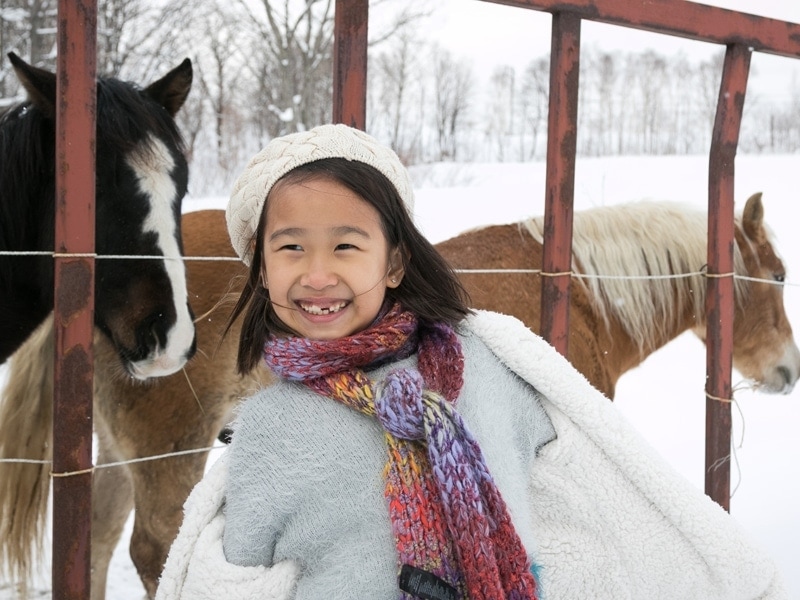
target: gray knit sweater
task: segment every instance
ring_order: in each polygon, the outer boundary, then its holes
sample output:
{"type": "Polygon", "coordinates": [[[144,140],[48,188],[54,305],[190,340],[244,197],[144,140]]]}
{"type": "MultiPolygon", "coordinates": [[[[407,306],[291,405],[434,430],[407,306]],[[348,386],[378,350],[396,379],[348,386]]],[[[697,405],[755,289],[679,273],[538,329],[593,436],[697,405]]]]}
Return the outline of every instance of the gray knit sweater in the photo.
{"type": "MultiPolygon", "coordinates": [[[[230,563],[247,566],[270,565],[285,559],[295,559],[303,569],[296,590],[296,599],[395,600],[399,594],[395,545],[385,500],[382,472],[388,458],[382,429],[375,420],[295,383],[280,381],[244,402],[234,427],[225,510],[224,553],[230,563]]],[[[505,367],[476,336],[469,334],[461,335],[465,361],[464,386],[455,406],[480,444],[487,464],[507,505],[517,532],[530,555],[536,545],[529,517],[530,500],[526,482],[538,448],[555,437],[553,426],[542,408],[537,391],[505,367]]],[[[416,356],[369,372],[374,381],[380,381],[390,369],[416,365],[416,356]]]]}

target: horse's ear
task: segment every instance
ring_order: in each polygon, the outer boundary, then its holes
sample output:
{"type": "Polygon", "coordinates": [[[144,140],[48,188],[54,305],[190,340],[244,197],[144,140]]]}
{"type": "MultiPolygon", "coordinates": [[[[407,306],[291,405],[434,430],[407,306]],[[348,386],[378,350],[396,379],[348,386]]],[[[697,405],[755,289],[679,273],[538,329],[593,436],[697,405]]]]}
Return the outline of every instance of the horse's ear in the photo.
{"type": "Polygon", "coordinates": [[[764,210],[762,200],[762,193],[758,192],[750,196],[746,202],[742,215],[742,226],[745,233],[749,239],[759,243],[765,241],[764,228],[763,230],[764,210]]]}
{"type": "Polygon", "coordinates": [[[56,75],[46,70],[31,66],[14,53],[9,51],[8,57],[20,82],[26,90],[29,100],[49,117],[54,119],[55,113],[56,81],[56,75]]]}
{"type": "Polygon", "coordinates": [[[147,87],[145,92],[167,109],[171,116],[175,116],[184,103],[191,88],[193,76],[193,71],[190,59],[186,58],[180,65],[172,70],[160,79],[147,87]]]}

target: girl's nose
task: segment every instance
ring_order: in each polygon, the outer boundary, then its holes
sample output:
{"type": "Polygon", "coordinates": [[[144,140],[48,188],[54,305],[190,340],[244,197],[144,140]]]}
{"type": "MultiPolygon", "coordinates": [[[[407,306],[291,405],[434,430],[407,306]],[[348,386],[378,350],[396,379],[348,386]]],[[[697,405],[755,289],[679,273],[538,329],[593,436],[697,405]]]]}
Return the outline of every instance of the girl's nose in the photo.
{"type": "Polygon", "coordinates": [[[329,261],[320,258],[316,258],[309,261],[306,269],[300,280],[301,285],[317,290],[323,289],[327,287],[334,286],[338,283],[338,279],[329,261]]]}

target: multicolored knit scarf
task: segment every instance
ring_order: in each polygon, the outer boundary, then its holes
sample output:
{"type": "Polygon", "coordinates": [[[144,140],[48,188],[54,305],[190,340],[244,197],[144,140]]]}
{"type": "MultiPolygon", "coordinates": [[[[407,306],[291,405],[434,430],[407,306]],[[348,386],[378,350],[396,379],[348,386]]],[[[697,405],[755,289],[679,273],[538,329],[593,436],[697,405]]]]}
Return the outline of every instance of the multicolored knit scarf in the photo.
{"type": "Polygon", "coordinates": [[[463,357],[459,340],[453,330],[445,324],[421,325],[413,314],[395,305],[371,327],[348,337],[330,341],[301,338],[271,338],[264,349],[267,365],[282,378],[299,381],[321,394],[378,419],[385,431],[389,459],[385,471],[387,500],[399,558],[401,599],[485,600],[532,599],[537,597],[536,583],[530,571],[526,553],[511,522],[505,504],[488,471],[480,449],[453,406],[463,383],[463,357]],[[418,369],[394,369],[381,383],[373,383],[363,370],[411,355],[418,351],[418,369]]]}

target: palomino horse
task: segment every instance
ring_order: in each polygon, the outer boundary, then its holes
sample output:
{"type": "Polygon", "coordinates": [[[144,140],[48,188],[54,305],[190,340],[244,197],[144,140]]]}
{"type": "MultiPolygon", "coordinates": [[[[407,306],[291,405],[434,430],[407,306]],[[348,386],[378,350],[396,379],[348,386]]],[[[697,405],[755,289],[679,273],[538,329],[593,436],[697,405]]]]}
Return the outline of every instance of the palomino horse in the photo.
{"type": "MultiPolygon", "coordinates": [[[[112,78],[100,78],[97,83],[96,162],[96,252],[100,255],[146,255],[145,260],[98,259],[96,269],[94,322],[114,354],[107,360],[130,377],[143,379],[177,372],[195,352],[195,332],[187,295],[185,268],[181,256],[180,208],[187,188],[188,171],[181,138],[174,119],[191,88],[192,68],[189,59],[144,89],[112,78]]],[[[0,349],[0,363],[6,360],[52,312],[54,283],[55,151],[56,75],[29,65],[12,53],[8,55],[29,99],[0,115],[0,349]]],[[[0,565],[9,557],[8,546],[18,542],[29,506],[14,513],[12,504],[0,503],[0,565]]],[[[20,456],[19,438],[0,436],[0,456],[20,456]]],[[[4,495],[17,492],[6,485],[8,470],[17,466],[4,467],[0,479],[4,495]]],[[[13,429],[17,420],[12,414],[2,421],[4,429],[13,429]]],[[[11,561],[10,570],[26,570],[26,564],[11,561]]],[[[38,456],[45,446],[26,450],[38,456]]]]}
{"type": "MultiPolygon", "coordinates": [[[[573,276],[570,292],[568,359],[599,389],[612,399],[619,376],[641,363],[650,354],[688,329],[704,340],[706,281],[701,273],[707,260],[707,215],[669,202],[639,202],[575,212],[573,231],[573,276]]],[[[764,223],[761,193],[751,195],[736,222],[735,274],[764,281],[736,280],[734,330],[734,366],[764,392],[789,393],[800,375],[800,356],[783,304],[784,265],[774,250],[764,223]]],[[[436,245],[455,269],[540,269],[542,260],[543,218],[536,218],[517,224],[492,226],[470,231],[436,245]]],[[[514,315],[538,333],[540,325],[540,276],[536,274],[465,274],[461,276],[475,307],[514,315]]]]}
{"type": "MultiPolygon", "coordinates": [[[[646,275],[693,273],[684,279],[659,279],[644,281],[577,279],[572,283],[571,346],[576,367],[611,395],[619,374],[686,329],[702,330],[705,281],[699,272],[705,262],[706,214],[663,203],[639,203],[575,214],[575,269],[585,274],[646,275]]],[[[258,371],[243,379],[235,376],[236,328],[220,343],[221,328],[244,279],[244,268],[237,263],[188,262],[189,297],[197,313],[198,354],[181,373],[138,385],[107,366],[114,353],[101,336],[96,350],[95,399],[101,463],[209,446],[239,399],[270,380],[268,372],[258,371]]],[[[93,595],[99,598],[109,560],[131,506],[137,508],[130,553],[150,595],[182,517],[182,503],[204,471],[205,453],[97,470],[94,489],[93,550],[93,595]]],[[[760,194],[749,200],[737,228],[737,273],[767,281],[740,280],[737,286],[736,346],[737,366],[767,390],[788,392],[800,373],[800,357],[783,310],[780,285],[785,270],[772,249],[764,224],[760,194]]],[[[458,268],[540,268],[541,246],[528,232],[537,225],[524,223],[476,230],[437,246],[458,268]]],[[[476,305],[515,314],[535,329],[539,326],[538,274],[499,273],[462,275],[476,305]]],[[[49,331],[43,329],[14,357],[9,374],[6,412],[39,406],[45,420],[51,392],[45,368],[50,364],[49,331]]],[[[183,231],[187,256],[232,256],[222,210],[184,214],[183,231]]],[[[25,435],[48,430],[50,421],[32,418],[25,435]]],[[[30,500],[18,494],[18,506],[29,506],[30,500]]],[[[35,475],[46,485],[46,468],[35,475]]]]}

